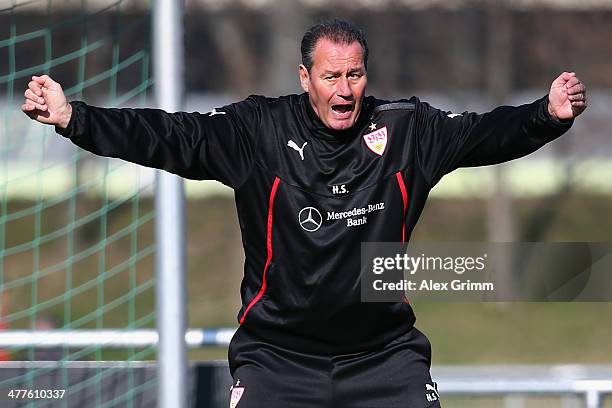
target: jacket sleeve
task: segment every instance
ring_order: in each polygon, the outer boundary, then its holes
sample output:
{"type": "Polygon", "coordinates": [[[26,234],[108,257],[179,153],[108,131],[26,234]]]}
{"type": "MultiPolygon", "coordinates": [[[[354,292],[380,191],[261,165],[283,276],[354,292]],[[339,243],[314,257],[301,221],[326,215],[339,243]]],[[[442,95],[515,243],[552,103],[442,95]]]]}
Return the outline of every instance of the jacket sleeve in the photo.
{"type": "Polygon", "coordinates": [[[550,117],[548,110],[548,95],[532,103],[519,106],[502,106],[484,114],[480,114],[465,112],[459,115],[433,108],[426,103],[417,102],[417,161],[430,185],[434,186],[444,175],[460,167],[482,166],[500,163],[522,157],[533,152],[566,132],[574,121],[560,121],[550,117]]]}
{"type": "Polygon", "coordinates": [[[74,111],[67,129],[56,131],[84,149],[98,155],[118,158],[135,163],[164,170],[189,179],[215,179],[233,188],[239,187],[249,176],[255,157],[257,137],[261,116],[261,108],[257,97],[252,96],[243,101],[219,108],[210,113],[169,113],[156,109],[102,108],[90,106],[82,102],[71,102],[74,111]]]}

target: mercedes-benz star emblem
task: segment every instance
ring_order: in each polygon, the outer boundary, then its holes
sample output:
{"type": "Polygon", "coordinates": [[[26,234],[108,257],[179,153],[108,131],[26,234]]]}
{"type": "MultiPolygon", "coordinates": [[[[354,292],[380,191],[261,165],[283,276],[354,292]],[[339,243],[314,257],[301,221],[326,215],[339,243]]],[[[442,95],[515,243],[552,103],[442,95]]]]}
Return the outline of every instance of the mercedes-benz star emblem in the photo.
{"type": "Polygon", "coordinates": [[[306,231],[313,232],[319,229],[322,223],[322,217],[320,212],[316,208],[312,207],[304,207],[299,213],[298,218],[300,226],[306,231]]]}

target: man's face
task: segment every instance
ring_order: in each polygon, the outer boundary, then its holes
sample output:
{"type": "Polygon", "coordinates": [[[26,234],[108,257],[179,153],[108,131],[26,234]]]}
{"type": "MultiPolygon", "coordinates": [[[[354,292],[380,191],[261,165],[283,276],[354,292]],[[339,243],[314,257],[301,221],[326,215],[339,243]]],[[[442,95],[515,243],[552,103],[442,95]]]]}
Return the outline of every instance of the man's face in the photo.
{"type": "Polygon", "coordinates": [[[300,65],[300,80],[302,88],[309,94],[310,102],[316,114],[327,127],[334,130],[343,130],[352,127],[358,119],[367,82],[367,77],[363,57],[363,47],[356,41],[350,44],[336,43],[322,37],[317,43],[313,53],[313,65],[309,73],[304,65],[300,65]]]}

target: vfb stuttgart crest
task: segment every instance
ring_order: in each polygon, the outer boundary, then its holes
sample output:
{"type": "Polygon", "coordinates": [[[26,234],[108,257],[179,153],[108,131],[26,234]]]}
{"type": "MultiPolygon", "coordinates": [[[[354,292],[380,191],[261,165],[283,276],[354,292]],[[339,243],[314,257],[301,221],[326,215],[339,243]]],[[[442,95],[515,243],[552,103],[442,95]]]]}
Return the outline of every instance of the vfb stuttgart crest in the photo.
{"type": "Polygon", "coordinates": [[[386,126],[384,127],[364,135],[363,138],[368,148],[373,152],[381,156],[382,156],[386,148],[388,138],[387,135],[387,130],[386,126]]]}

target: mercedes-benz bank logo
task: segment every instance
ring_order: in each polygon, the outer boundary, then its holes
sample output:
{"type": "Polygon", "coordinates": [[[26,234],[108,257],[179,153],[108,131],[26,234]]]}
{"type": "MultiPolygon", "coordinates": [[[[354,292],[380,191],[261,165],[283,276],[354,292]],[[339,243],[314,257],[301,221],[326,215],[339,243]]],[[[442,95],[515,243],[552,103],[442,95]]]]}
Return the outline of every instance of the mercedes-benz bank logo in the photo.
{"type": "Polygon", "coordinates": [[[320,212],[316,208],[312,207],[305,207],[299,212],[298,219],[300,225],[304,230],[309,232],[313,232],[319,229],[322,223],[322,216],[320,212]]]}

